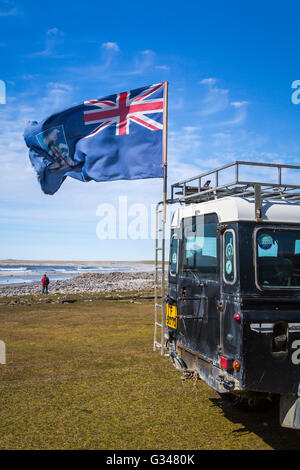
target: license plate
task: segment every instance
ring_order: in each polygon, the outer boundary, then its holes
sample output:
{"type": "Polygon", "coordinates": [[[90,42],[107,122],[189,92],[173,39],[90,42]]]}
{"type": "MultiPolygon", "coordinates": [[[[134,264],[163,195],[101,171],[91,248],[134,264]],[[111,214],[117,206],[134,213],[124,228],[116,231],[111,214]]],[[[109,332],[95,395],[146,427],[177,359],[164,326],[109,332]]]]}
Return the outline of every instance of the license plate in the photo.
{"type": "Polygon", "coordinates": [[[166,315],[166,325],[174,329],[177,329],[177,308],[176,306],[167,304],[166,315]]]}

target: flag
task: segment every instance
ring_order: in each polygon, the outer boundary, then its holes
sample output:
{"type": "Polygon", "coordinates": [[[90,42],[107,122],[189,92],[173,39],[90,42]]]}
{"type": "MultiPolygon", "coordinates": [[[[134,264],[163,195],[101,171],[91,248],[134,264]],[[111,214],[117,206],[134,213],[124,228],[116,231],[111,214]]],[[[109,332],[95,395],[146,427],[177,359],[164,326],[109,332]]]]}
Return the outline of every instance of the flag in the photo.
{"type": "Polygon", "coordinates": [[[29,148],[29,158],[36,171],[43,192],[47,194],[53,194],[59,189],[65,178],[69,176],[85,182],[89,181],[130,180],[148,178],[163,178],[162,156],[163,148],[162,144],[164,124],[164,102],[165,82],[108,96],[104,98],[88,100],[83,103],[55,114],[40,122],[30,122],[25,129],[24,137],[26,144],[29,148]]]}

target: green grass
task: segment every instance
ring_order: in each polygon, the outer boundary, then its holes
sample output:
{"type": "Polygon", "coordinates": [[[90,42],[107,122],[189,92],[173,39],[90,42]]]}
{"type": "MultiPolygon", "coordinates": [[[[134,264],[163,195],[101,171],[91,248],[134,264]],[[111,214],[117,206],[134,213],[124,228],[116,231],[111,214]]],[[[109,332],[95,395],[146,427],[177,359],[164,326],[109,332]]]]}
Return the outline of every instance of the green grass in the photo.
{"type": "Polygon", "coordinates": [[[182,384],[180,373],[173,368],[169,359],[152,350],[153,330],[153,306],[151,301],[139,300],[135,304],[128,301],[99,301],[85,302],[81,299],[72,304],[37,304],[37,298],[31,297],[31,305],[0,305],[1,338],[7,344],[7,365],[0,367],[0,449],[7,449],[162,449],[300,449],[300,442],[295,431],[281,428],[278,421],[278,409],[257,413],[243,412],[236,410],[203,382],[182,384]]]}

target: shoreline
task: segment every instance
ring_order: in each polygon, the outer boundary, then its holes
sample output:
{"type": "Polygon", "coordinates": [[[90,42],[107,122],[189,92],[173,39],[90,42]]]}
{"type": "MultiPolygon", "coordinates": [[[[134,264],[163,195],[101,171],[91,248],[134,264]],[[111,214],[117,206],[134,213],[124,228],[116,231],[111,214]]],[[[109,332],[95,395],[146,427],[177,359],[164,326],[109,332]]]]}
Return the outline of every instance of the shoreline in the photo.
{"type": "Polygon", "coordinates": [[[49,261],[44,261],[45,265],[37,264],[25,264],[30,262],[28,261],[23,263],[18,260],[18,264],[14,264],[8,265],[0,264],[0,288],[4,286],[10,287],[14,285],[17,287],[24,285],[41,282],[40,281],[45,272],[52,281],[59,281],[71,279],[79,276],[83,274],[116,272],[133,272],[152,271],[154,270],[154,266],[150,264],[146,264],[130,262],[130,264],[122,262],[98,262],[94,266],[87,262],[87,264],[70,265],[65,262],[59,265],[55,264],[47,264],[49,261]]]}
{"type": "Polygon", "coordinates": [[[22,260],[8,259],[0,260],[0,265],[11,266],[17,266],[21,265],[32,266],[85,266],[111,266],[109,267],[118,266],[122,267],[127,266],[133,266],[154,265],[154,261],[150,260],[128,261],[102,261],[72,261],[68,260],[64,261],[60,260],[22,260]]]}
{"type": "MultiPolygon", "coordinates": [[[[50,280],[49,291],[49,295],[68,294],[103,293],[131,292],[129,291],[140,292],[154,289],[155,274],[152,269],[147,271],[115,271],[91,273],[85,273],[78,276],[62,280],[50,280]]],[[[0,298],[7,297],[11,297],[29,295],[40,295],[42,291],[40,279],[38,282],[3,284],[0,285],[0,298]]]]}

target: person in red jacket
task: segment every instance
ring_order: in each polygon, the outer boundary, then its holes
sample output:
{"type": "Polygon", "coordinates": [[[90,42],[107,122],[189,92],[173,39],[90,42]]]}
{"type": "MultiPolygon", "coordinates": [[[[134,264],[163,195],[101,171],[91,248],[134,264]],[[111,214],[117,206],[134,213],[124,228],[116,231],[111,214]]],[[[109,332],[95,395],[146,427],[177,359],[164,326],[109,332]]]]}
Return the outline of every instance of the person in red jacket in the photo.
{"type": "Polygon", "coordinates": [[[42,291],[43,295],[44,293],[48,294],[48,286],[50,281],[49,280],[49,279],[45,273],[41,281],[42,285],[42,291]]]}

